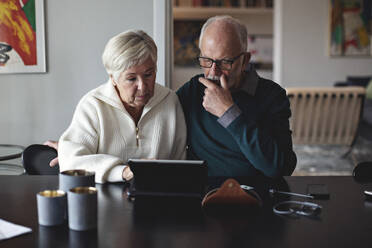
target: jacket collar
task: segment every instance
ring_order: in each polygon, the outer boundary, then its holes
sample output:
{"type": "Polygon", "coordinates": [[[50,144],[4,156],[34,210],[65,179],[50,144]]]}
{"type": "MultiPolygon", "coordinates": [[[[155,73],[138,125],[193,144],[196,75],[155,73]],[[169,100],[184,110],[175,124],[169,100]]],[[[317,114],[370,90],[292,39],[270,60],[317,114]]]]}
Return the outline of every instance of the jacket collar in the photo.
{"type": "Polygon", "coordinates": [[[259,77],[257,73],[251,64],[249,64],[245,70],[244,69],[242,83],[240,87],[240,90],[242,90],[252,96],[254,96],[256,92],[256,90],[258,83],[259,77]]]}
{"type": "MultiPolygon", "coordinates": [[[[92,95],[98,99],[118,109],[123,110],[126,112],[125,108],[111,81],[111,79],[109,79],[106,83],[98,87],[97,89],[93,90],[92,95]]],[[[148,112],[148,111],[159,103],[170,93],[170,89],[167,88],[155,83],[154,91],[154,95],[145,106],[143,111],[142,116],[148,112]]]]}

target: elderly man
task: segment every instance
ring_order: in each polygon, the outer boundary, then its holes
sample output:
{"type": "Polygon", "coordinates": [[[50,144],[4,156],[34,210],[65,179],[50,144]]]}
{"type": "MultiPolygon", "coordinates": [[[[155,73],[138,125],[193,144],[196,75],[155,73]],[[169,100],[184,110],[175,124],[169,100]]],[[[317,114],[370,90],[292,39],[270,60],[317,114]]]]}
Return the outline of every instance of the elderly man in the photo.
{"type": "Polygon", "coordinates": [[[206,160],[208,164],[209,176],[254,176],[262,174],[269,177],[276,177],[286,175],[291,175],[296,165],[296,156],[292,149],[291,132],[289,128],[290,106],[285,90],[275,83],[269,80],[260,78],[250,66],[250,55],[247,51],[247,32],[245,26],[235,19],[228,16],[217,16],[208,19],[202,28],[199,41],[200,55],[198,59],[200,65],[203,69],[204,74],[198,75],[182,86],[177,92],[183,108],[187,125],[188,149],[188,158],[206,160]]]}

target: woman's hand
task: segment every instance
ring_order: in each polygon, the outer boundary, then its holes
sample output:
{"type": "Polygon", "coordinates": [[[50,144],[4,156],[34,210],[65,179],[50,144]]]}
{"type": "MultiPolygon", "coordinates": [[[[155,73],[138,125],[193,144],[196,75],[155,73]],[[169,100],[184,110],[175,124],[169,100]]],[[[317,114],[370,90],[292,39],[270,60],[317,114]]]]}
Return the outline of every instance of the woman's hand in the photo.
{"type": "MultiPolygon", "coordinates": [[[[57,150],[58,153],[58,141],[49,140],[45,142],[44,141],[44,145],[46,145],[53,148],[57,150]]],[[[49,167],[53,167],[55,166],[59,163],[58,158],[57,156],[56,158],[52,159],[49,164],[51,166],[49,167]]]]}
{"type": "MultiPolygon", "coordinates": [[[[127,181],[132,179],[133,177],[133,173],[130,169],[129,166],[126,166],[123,171],[122,176],[123,179],[127,181]]],[[[145,159],[141,159],[144,160],[156,160],[156,158],[147,158],[145,159]]]]}
{"type": "Polygon", "coordinates": [[[123,171],[122,176],[123,179],[127,181],[131,180],[133,177],[133,173],[130,169],[129,166],[126,166],[123,171]]]}

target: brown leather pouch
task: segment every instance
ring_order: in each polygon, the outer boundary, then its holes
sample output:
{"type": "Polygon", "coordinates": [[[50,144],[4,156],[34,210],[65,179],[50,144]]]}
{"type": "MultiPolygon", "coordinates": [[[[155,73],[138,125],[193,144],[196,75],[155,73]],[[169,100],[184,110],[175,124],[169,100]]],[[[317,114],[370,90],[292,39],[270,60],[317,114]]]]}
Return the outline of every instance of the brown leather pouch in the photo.
{"type": "Polygon", "coordinates": [[[220,208],[229,207],[227,208],[236,207],[248,209],[247,208],[257,208],[261,206],[261,200],[257,193],[253,190],[249,190],[247,191],[241,188],[241,185],[234,179],[229,178],[225,181],[220,188],[209,191],[205,196],[202,201],[202,205],[204,209],[211,208],[220,208]]]}

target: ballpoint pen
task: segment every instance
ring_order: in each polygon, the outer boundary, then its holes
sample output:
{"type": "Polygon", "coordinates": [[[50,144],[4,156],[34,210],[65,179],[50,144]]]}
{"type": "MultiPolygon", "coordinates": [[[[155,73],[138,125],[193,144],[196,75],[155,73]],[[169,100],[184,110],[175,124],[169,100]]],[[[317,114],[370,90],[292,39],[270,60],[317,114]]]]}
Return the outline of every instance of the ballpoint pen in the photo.
{"type": "MultiPolygon", "coordinates": [[[[269,192],[272,194],[276,193],[281,194],[295,196],[308,198],[313,199],[315,198],[311,195],[306,194],[302,194],[290,192],[279,191],[274,189],[270,189],[269,192]]],[[[241,188],[245,190],[250,190],[254,189],[254,187],[246,185],[241,185],[241,188]]]]}
{"type": "Polygon", "coordinates": [[[279,191],[274,189],[270,189],[269,192],[273,194],[275,193],[287,195],[302,197],[313,199],[314,199],[314,196],[306,194],[302,194],[290,192],[279,191]]]}

